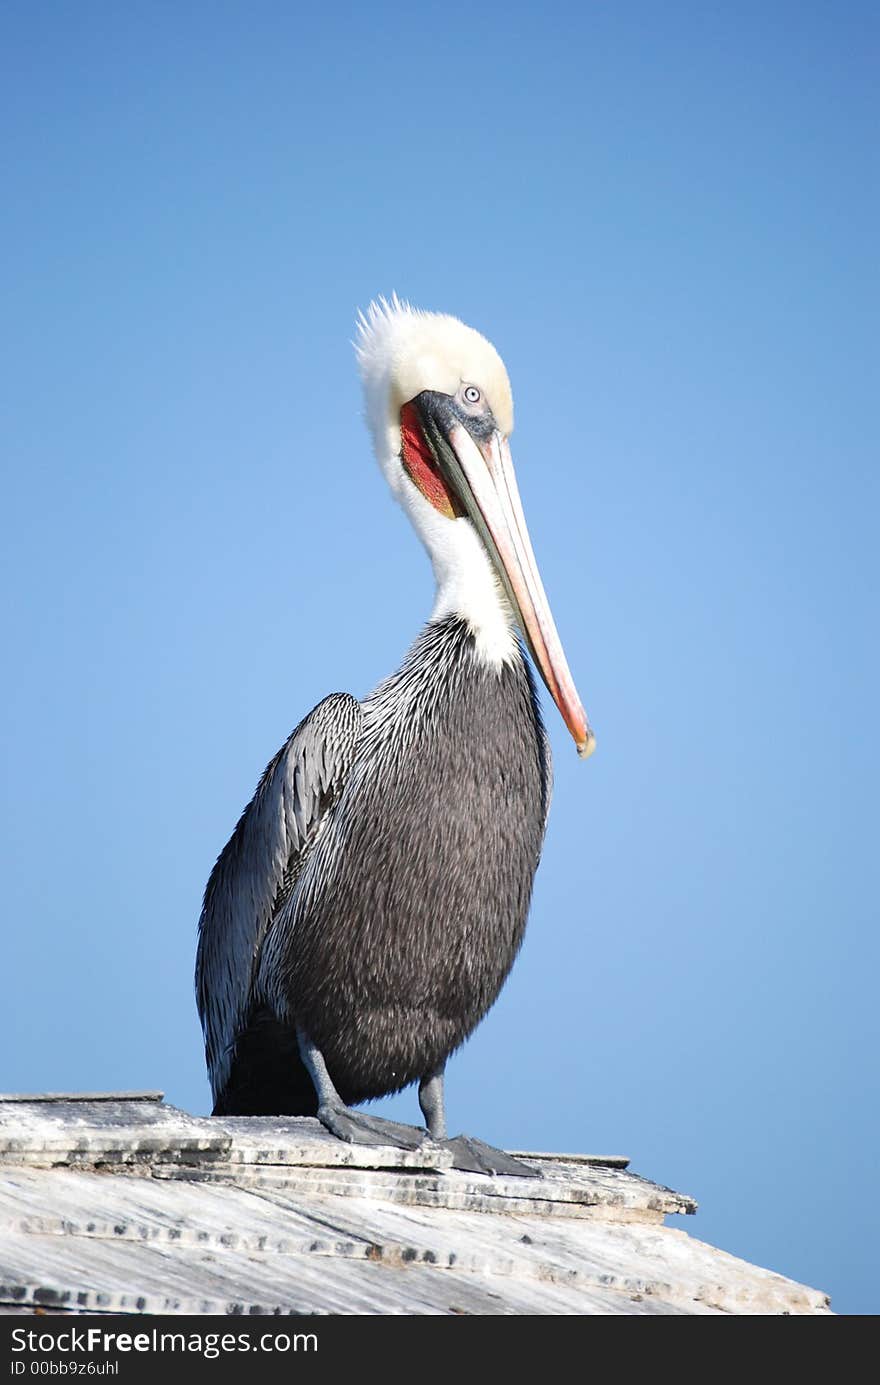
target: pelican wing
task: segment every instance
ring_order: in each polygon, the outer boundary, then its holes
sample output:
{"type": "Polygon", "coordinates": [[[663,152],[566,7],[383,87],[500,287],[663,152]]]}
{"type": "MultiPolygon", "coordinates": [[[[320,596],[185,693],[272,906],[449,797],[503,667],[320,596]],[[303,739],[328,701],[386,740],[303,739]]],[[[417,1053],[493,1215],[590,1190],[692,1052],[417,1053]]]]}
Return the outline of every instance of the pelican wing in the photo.
{"type": "Polygon", "coordinates": [[[341,791],[355,755],[363,724],[360,704],[348,694],[334,694],[321,701],[297,727],[267,767],[251,800],[217,861],[207,885],[200,919],[196,969],[197,1002],[205,1036],[207,1062],[215,1101],[229,1076],[236,1040],[246,1021],[251,1005],[253,983],[265,934],[292,891],[308,852],[341,791]]]}

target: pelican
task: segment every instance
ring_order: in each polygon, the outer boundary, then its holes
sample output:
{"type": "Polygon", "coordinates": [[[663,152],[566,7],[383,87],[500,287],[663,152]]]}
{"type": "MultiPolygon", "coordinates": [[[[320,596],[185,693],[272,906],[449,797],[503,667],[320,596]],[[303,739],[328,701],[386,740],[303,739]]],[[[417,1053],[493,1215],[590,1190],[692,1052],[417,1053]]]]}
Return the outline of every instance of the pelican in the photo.
{"type": "Polygon", "coordinates": [[[544,835],[552,784],[550,749],[523,640],[582,757],[591,754],[595,740],[576,690],[540,579],[517,488],[509,445],[514,409],[506,368],[490,341],[452,316],[420,311],[395,298],[374,303],[358,320],[356,347],[374,453],[390,487],[428,550],[437,583],[433,611],[399,668],[362,701],[342,692],[326,697],[302,720],[269,764],[208,880],[199,926],[196,990],[216,1115],[313,1115],[344,1141],[415,1146],[428,1141],[447,1142],[455,1166],[487,1173],[531,1173],[528,1167],[472,1137],[446,1138],[444,1066],[493,1005],[520,949],[544,835]],[[425,1127],[419,1129],[350,1109],[416,1082],[425,1127]]]}

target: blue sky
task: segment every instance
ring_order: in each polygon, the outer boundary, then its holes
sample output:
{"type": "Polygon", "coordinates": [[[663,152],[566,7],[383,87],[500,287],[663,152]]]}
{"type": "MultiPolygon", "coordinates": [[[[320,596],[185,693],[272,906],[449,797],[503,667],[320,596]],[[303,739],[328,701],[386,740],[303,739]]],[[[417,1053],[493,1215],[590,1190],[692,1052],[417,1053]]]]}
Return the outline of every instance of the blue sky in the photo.
{"type": "MultiPolygon", "coordinates": [[[[530,528],[563,640],[599,741],[596,756],[580,765],[551,706],[557,790],[525,948],[498,1005],[449,1069],[451,1124],[508,1147],[627,1152],[637,1170],[699,1197],[692,1234],[831,1292],[839,1312],[880,1309],[867,1192],[877,1150],[877,263],[877,7],[864,3],[669,3],[308,7],[260,4],[5,5],[0,46],[4,189],[0,263],[4,496],[4,1090],[164,1087],[171,1102],[203,1112],[209,1100],[191,985],[195,929],[205,879],[264,765],[302,715],[332,689],[363,694],[396,665],[431,606],[430,568],[369,455],[350,340],[356,308],[391,290],[469,321],[495,341],[510,369],[518,414],[513,449],[530,528]]],[[[385,1108],[416,1118],[411,1091],[385,1108]]]]}

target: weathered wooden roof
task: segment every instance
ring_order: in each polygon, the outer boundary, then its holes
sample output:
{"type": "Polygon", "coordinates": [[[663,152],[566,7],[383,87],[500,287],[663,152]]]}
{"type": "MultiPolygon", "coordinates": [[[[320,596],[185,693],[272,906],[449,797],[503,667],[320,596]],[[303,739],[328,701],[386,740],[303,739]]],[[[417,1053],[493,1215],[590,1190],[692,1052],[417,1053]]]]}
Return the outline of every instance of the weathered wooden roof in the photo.
{"type": "Polygon", "coordinates": [[[663,1224],[666,1214],[696,1211],[694,1200],[629,1172],[626,1159],[527,1153],[520,1156],[540,1169],[541,1179],[491,1177],[452,1170],[443,1149],[370,1149],[341,1143],[312,1119],[196,1118],[163,1103],[159,1093],[0,1097],[0,1311],[66,1310],[80,1313],[563,1314],[812,1314],[829,1312],[825,1295],[737,1259],[663,1224]]]}

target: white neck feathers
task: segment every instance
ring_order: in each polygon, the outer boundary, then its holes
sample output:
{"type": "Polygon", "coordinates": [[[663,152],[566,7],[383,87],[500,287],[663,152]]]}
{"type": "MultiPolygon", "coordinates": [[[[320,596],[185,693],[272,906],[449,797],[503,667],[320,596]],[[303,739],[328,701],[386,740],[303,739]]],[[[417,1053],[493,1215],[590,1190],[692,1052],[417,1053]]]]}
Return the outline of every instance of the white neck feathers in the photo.
{"type": "Polygon", "coordinates": [[[450,519],[438,513],[405,476],[397,495],[427,550],[432,563],[436,582],[436,595],[430,619],[437,620],[449,615],[458,615],[465,620],[474,634],[477,653],[488,664],[498,667],[513,660],[518,651],[513,612],[482,542],[468,518],[450,519]]]}

